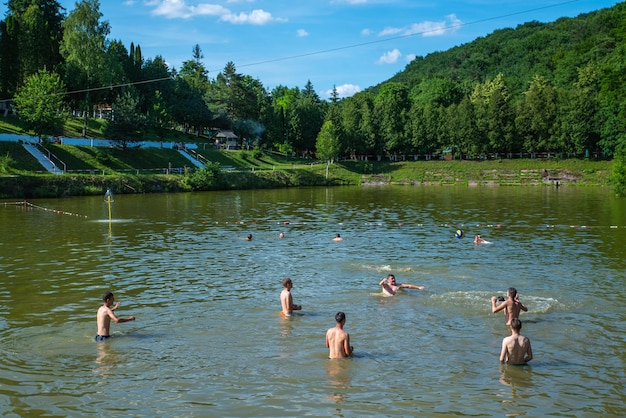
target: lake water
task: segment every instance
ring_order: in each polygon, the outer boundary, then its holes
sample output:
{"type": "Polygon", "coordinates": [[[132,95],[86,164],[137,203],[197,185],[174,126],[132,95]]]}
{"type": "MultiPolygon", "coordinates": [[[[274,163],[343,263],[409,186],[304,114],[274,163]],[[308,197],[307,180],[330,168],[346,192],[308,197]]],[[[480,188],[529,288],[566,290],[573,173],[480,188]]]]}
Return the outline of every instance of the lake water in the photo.
{"type": "Polygon", "coordinates": [[[625,416],[626,318],[622,293],[626,275],[626,200],[615,199],[608,189],[525,187],[417,187],[389,186],[268,190],[151,195],[114,195],[110,222],[103,196],[0,203],[0,412],[4,417],[121,416],[199,417],[530,416],[625,416]],[[531,339],[535,359],[527,366],[501,366],[498,361],[501,341],[508,333],[502,315],[490,312],[490,296],[504,295],[509,286],[515,286],[530,311],[522,313],[523,333],[531,339]],[[95,317],[103,291],[111,290],[122,304],[118,316],[136,315],[137,321],[111,325],[113,339],[95,344],[95,317]],[[352,359],[328,360],[324,337],[339,310],[344,311],[355,354],[352,359]],[[302,315],[284,319],[278,314],[282,278],[292,277],[294,302],[303,305],[302,315]],[[406,290],[394,297],[381,297],[378,281],[391,272],[400,282],[427,286],[425,290],[406,290]],[[493,243],[476,246],[471,239],[476,233],[493,243]],[[455,239],[457,228],[465,231],[465,238],[455,239]],[[340,243],[331,240],[337,232],[345,238],[340,243]]]}

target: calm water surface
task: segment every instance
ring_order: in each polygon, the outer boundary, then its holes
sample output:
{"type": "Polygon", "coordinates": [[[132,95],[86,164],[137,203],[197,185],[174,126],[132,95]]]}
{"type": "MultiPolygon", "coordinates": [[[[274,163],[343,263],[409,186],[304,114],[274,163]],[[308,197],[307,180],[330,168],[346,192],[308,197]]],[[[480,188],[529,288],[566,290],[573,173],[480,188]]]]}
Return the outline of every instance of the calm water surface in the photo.
{"type": "Polygon", "coordinates": [[[31,206],[0,202],[0,412],[3,417],[84,415],[188,417],[405,416],[624,416],[625,354],[623,288],[625,281],[626,201],[613,198],[609,190],[579,188],[353,187],[114,197],[111,223],[103,197],[38,200],[31,206]],[[502,338],[508,334],[501,314],[491,314],[489,297],[504,294],[509,286],[516,287],[530,311],[522,314],[523,334],[531,339],[535,358],[528,367],[500,366],[498,358],[502,338]],[[112,340],[95,344],[95,314],[105,290],[111,290],[122,303],[118,315],[136,315],[136,322],[112,325],[112,340]],[[357,355],[353,359],[328,361],[323,337],[341,309],[357,355]],[[303,314],[285,320],[278,314],[282,277],[292,277],[294,302],[303,305],[303,314]],[[381,297],[378,281],[391,272],[402,282],[427,286],[425,291],[407,290],[395,297],[381,297]],[[478,233],[493,244],[476,246],[471,238],[478,233]],[[455,240],[454,231],[463,228],[467,237],[455,240]],[[331,241],[336,232],[346,238],[341,242],[331,241]]]}

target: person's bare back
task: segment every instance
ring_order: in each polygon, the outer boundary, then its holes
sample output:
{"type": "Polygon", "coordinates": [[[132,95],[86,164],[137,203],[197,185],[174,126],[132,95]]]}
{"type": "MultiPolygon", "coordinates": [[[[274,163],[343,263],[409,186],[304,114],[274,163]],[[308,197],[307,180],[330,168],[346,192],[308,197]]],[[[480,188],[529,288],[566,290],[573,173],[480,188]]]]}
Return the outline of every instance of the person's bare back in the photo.
{"type": "Polygon", "coordinates": [[[329,329],[326,334],[326,345],[329,350],[329,358],[333,359],[336,358],[344,358],[352,355],[353,351],[353,348],[350,344],[350,338],[348,333],[342,329],[345,322],[345,314],[342,312],[338,312],[335,317],[337,323],[335,327],[329,329]]]}
{"type": "Polygon", "coordinates": [[[520,365],[525,364],[532,360],[533,356],[530,340],[526,337],[519,334],[522,326],[521,322],[518,318],[511,319],[511,329],[512,335],[503,339],[500,357],[500,362],[506,362],[507,364],[520,365]]]}

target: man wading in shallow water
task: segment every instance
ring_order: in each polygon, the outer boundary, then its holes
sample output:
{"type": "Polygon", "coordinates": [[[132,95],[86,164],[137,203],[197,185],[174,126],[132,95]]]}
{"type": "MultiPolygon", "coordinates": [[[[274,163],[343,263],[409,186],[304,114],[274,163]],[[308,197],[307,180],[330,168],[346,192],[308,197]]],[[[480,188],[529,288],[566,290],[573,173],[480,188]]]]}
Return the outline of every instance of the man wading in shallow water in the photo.
{"type": "Polygon", "coordinates": [[[519,301],[519,296],[516,289],[512,287],[508,289],[507,294],[508,299],[499,306],[496,305],[497,298],[495,296],[491,298],[492,308],[492,313],[496,313],[504,309],[505,319],[506,325],[510,325],[512,318],[519,318],[520,311],[528,312],[528,310],[526,306],[519,301]]]}
{"type": "Polygon", "coordinates": [[[344,358],[353,355],[353,348],[350,344],[350,338],[348,333],[342,329],[346,321],[345,313],[339,311],[335,316],[335,318],[337,323],[335,327],[329,329],[326,334],[326,346],[330,349],[329,357],[330,359],[339,358],[344,358]]]}
{"type": "Polygon", "coordinates": [[[521,321],[517,318],[513,318],[510,323],[512,335],[503,339],[500,357],[500,362],[515,365],[521,365],[525,364],[533,359],[531,344],[528,338],[519,334],[522,327],[521,321]]]}
{"type": "Polygon", "coordinates": [[[112,320],[117,323],[129,322],[135,320],[135,316],[131,316],[124,318],[118,318],[113,311],[119,307],[120,303],[118,301],[113,307],[114,299],[114,295],[110,292],[105,292],[102,297],[104,304],[98,309],[97,316],[97,326],[98,332],[95,338],[96,341],[103,341],[111,337],[109,332],[110,326],[110,321],[112,320]]]}

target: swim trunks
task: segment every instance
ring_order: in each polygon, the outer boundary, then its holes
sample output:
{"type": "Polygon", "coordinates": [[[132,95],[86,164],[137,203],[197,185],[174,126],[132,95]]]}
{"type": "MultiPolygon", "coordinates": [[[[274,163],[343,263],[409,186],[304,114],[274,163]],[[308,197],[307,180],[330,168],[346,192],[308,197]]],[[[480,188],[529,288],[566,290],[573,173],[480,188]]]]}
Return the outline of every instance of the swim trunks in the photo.
{"type": "Polygon", "coordinates": [[[106,340],[110,338],[110,336],[108,336],[96,335],[95,340],[97,342],[101,342],[106,340]]]}

